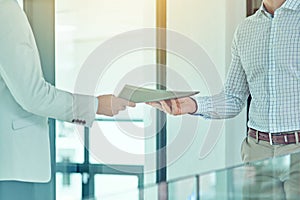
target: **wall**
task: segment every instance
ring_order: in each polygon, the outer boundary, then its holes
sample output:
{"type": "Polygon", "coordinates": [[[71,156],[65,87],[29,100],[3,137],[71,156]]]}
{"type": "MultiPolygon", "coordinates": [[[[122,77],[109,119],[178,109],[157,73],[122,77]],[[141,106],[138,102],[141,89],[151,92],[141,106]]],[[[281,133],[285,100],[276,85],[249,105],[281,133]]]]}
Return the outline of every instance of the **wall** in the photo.
{"type": "MultiPolygon", "coordinates": [[[[217,82],[217,78],[224,82],[231,58],[230,50],[233,33],[238,23],[244,18],[246,10],[246,3],[238,0],[215,1],[191,0],[184,1],[178,0],[168,2],[168,27],[183,34],[191,39],[201,47],[207,55],[202,57],[208,56],[211,60],[213,64],[205,66],[196,66],[201,73],[193,72],[187,75],[186,71],[191,68],[189,63],[181,61],[176,56],[168,55],[168,65],[170,65],[170,69],[175,70],[188,81],[185,81],[190,88],[201,91],[201,95],[208,95],[216,93],[219,86],[211,86],[210,80],[213,79],[217,82]],[[209,68],[215,68],[218,74],[213,74],[205,72],[209,68]]],[[[169,159],[168,176],[169,180],[179,177],[218,169],[240,163],[240,145],[246,125],[245,118],[245,112],[242,112],[237,118],[225,121],[222,129],[216,132],[211,132],[212,126],[219,126],[215,122],[192,116],[174,117],[168,116],[168,140],[170,146],[172,140],[183,135],[192,139],[188,148],[179,147],[186,150],[175,161],[169,159]],[[207,153],[201,156],[199,155],[201,150],[207,153]],[[193,122],[198,124],[193,127],[193,122]],[[210,134],[208,140],[206,134],[210,134]],[[186,121],[187,123],[179,123],[186,121]],[[212,151],[209,150],[213,146],[212,151]]],[[[169,85],[177,89],[186,89],[182,82],[176,80],[176,78],[169,73],[167,80],[169,85]]],[[[174,157],[174,151],[168,151],[168,158],[174,157]]]]}
{"type": "MultiPolygon", "coordinates": [[[[181,34],[192,43],[199,48],[199,56],[203,61],[203,65],[197,66],[193,66],[188,59],[196,59],[197,53],[191,51],[189,55],[179,55],[172,52],[168,52],[168,67],[167,84],[169,89],[184,90],[196,90],[200,91],[200,95],[207,95],[214,94],[222,88],[216,83],[223,83],[227,73],[231,57],[230,51],[231,43],[234,31],[237,26],[246,15],[246,2],[238,0],[211,1],[197,0],[173,0],[168,2],[167,21],[168,29],[181,34]],[[210,86],[216,81],[215,86],[210,86]]],[[[245,135],[246,127],[246,114],[244,110],[239,116],[233,119],[224,121],[214,121],[206,120],[200,117],[190,116],[168,116],[167,130],[168,146],[168,167],[167,176],[168,180],[172,180],[176,178],[223,168],[229,166],[241,163],[240,154],[240,145],[245,135]],[[223,126],[219,129],[215,127],[223,126]]],[[[154,145],[154,140],[146,142],[146,152],[153,151],[154,145]]],[[[155,181],[154,173],[146,175],[146,184],[155,181]]],[[[146,169],[150,166],[155,166],[155,159],[146,161],[146,169]]],[[[179,41],[174,41],[169,37],[168,44],[169,48],[179,41]]],[[[182,43],[184,49],[186,44],[182,43]]]]}

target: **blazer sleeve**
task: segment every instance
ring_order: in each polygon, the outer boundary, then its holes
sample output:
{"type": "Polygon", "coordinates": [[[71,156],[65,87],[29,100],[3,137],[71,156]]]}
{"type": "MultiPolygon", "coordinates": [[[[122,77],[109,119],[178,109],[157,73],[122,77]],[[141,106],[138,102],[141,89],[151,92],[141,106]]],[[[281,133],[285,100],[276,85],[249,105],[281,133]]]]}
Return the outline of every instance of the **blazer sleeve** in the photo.
{"type": "Polygon", "coordinates": [[[1,26],[0,33],[0,74],[12,95],[20,106],[29,112],[39,115],[53,118],[69,122],[75,122],[87,126],[91,126],[95,118],[96,111],[95,108],[95,97],[86,95],[79,95],[60,90],[45,81],[42,72],[39,54],[31,28],[23,11],[19,8],[17,4],[11,1],[1,7],[0,21],[1,26]]]}

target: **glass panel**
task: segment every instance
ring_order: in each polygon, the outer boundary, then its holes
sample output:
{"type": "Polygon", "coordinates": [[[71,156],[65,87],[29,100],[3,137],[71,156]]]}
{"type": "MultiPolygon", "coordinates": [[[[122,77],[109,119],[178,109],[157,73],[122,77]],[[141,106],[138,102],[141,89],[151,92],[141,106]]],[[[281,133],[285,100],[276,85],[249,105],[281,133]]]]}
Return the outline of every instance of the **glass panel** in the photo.
{"type": "Polygon", "coordinates": [[[158,200],[158,185],[156,184],[153,185],[144,187],[141,191],[144,197],[144,199],[158,200]]]}
{"type": "MultiPolygon", "coordinates": [[[[61,89],[73,92],[76,82],[77,77],[84,63],[94,50],[113,37],[119,34],[129,31],[146,27],[154,27],[155,23],[155,1],[149,0],[89,0],[85,1],[75,0],[60,0],[55,2],[56,6],[55,15],[56,19],[55,24],[55,29],[56,63],[55,70],[56,86],[61,89]]],[[[91,148],[91,163],[122,164],[144,164],[143,155],[144,151],[143,132],[144,127],[143,120],[143,105],[138,105],[136,109],[130,109],[118,115],[118,120],[127,120],[127,122],[114,122],[116,118],[100,116],[99,122],[95,122],[90,135],[90,146],[95,147],[96,152],[91,148]],[[139,155],[129,158],[113,152],[104,145],[103,140],[99,139],[99,135],[105,138],[122,152],[126,152],[131,155],[139,155]],[[103,153],[109,157],[109,159],[104,159],[96,153],[98,149],[103,153]],[[129,125],[134,128],[133,135],[129,135],[133,132],[127,132],[126,127],[129,125]],[[96,128],[100,127],[101,131],[96,128]]],[[[154,82],[155,73],[151,73],[143,71],[143,66],[155,63],[155,50],[139,50],[124,52],[114,60],[110,60],[110,63],[106,71],[98,77],[98,82],[95,91],[82,91],[82,93],[96,96],[98,95],[110,93],[118,94],[123,84],[147,85],[144,77],[151,78],[149,82],[154,82]]],[[[84,149],[82,135],[83,128],[79,133],[72,124],[60,122],[57,122],[57,162],[83,162],[83,157],[84,149]]],[[[123,180],[118,178],[117,181],[110,182],[113,176],[106,177],[99,175],[95,183],[96,195],[101,197],[109,192],[114,192],[114,189],[120,189],[124,191],[132,183],[137,189],[137,180],[132,180],[128,177],[122,185],[115,185],[123,180]],[[106,189],[105,186],[111,186],[106,189]]],[[[137,199],[136,190],[134,194],[127,194],[128,199],[137,199]]],[[[113,52],[114,48],[112,45],[105,53],[113,52]]],[[[91,78],[87,76],[87,81],[91,78]]],[[[78,191],[82,191],[80,187],[78,191]]]]}
{"type": "Polygon", "coordinates": [[[215,188],[216,184],[216,174],[212,173],[210,174],[209,174],[202,176],[201,177],[199,180],[199,184],[201,187],[201,198],[214,199],[216,198],[216,192],[215,188]]]}
{"type": "Polygon", "coordinates": [[[90,162],[93,163],[117,164],[140,165],[144,165],[144,125],[143,121],[130,122],[114,121],[99,121],[94,123],[94,125],[90,131],[90,162]]]}
{"type": "Polygon", "coordinates": [[[224,171],[217,173],[212,173],[205,175],[201,176],[200,179],[199,184],[201,188],[200,192],[201,196],[199,197],[204,198],[210,200],[217,199],[221,197],[225,197],[227,192],[226,189],[226,176],[227,172],[222,172],[224,171]]]}
{"type": "Polygon", "coordinates": [[[59,200],[81,200],[82,178],[81,174],[68,174],[56,173],[56,199],[59,200]]]}
{"type": "MultiPolygon", "coordinates": [[[[149,0],[90,0],[86,1],[74,0],[60,0],[55,2],[55,50],[56,64],[55,69],[56,87],[72,92],[74,89],[78,75],[85,61],[94,50],[113,37],[126,32],[147,27],[154,27],[155,23],[155,1],[149,0]]],[[[114,60],[111,60],[109,66],[103,66],[107,67],[105,72],[98,77],[98,82],[95,91],[82,91],[82,93],[96,96],[102,94],[113,93],[117,95],[124,84],[147,85],[145,81],[147,77],[148,82],[154,82],[155,73],[151,73],[143,71],[143,66],[155,63],[155,50],[144,50],[142,47],[138,50],[126,50],[114,60]]],[[[73,126],[67,123],[61,122],[57,122],[57,146],[58,150],[57,155],[57,162],[64,160],[72,162],[83,162],[83,151],[82,138],[78,139],[78,134],[73,126]]],[[[129,110],[118,115],[118,119],[137,119],[142,120],[143,116],[144,105],[140,104],[136,109],[129,110]]],[[[128,147],[131,151],[140,153],[143,146],[139,140],[135,146],[128,147]]],[[[105,132],[110,129],[107,125],[101,124],[105,128],[105,132]]],[[[104,119],[115,120],[109,117],[98,116],[104,119]]],[[[106,52],[108,53],[115,48],[112,46],[106,52]]],[[[138,164],[144,161],[138,160],[138,164]]],[[[142,131],[135,134],[142,134],[142,131]]],[[[114,131],[117,129],[110,127],[114,131]]],[[[96,122],[94,126],[98,126],[96,122]]],[[[117,130],[116,134],[120,134],[117,130]]],[[[123,143],[122,148],[126,144],[123,143]]]]}
{"type": "Polygon", "coordinates": [[[97,199],[114,200],[138,200],[139,195],[139,191],[137,190],[138,186],[138,178],[135,176],[131,176],[109,175],[96,175],[95,178],[95,195],[97,199]]]}
{"type": "MultiPolygon", "coordinates": [[[[219,199],[286,199],[299,199],[300,175],[300,153],[293,153],[295,154],[286,155],[258,161],[214,171],[180,179],[171,181],[167,183],[149,185],[140,190],[139,195],[145,199],[157,200],[159,195],[163,199],[197,200],[198,199],[212,200],[219,199]],[[199,191],[199,196],[197,196],[197,191],[199,191]]],[[[121,197],[121,195],[127,193],[134,194],[133,190],[129,189],[127,192],[115,190],[109,195],[107,195],[108,199],[115,197],[121,197]]],[[[117,181],[112,179],[112,181],[118,182],[117,181]]]]}
{"type": "Polygon", "coordinates": [[[248,163],[247,164],[214,172],[200,176],[200,190],[201,198],[210,200],[215,199],[295,199],[299,198],[299,192],[297,192],[300,185],[299,169],[300,161],[299,153],[296,154],[286,155],[254,162],[248,163]]]}
{"type": "Polygon", "coordinates": [[[196,178],[192,177],[193,178],[182,179],[184,180],[173,181],[168,184],[168,194],[169,192],[168,198],[174,200],[191,200],[196,199],[196,190],[197,192],[196,183],[196,178]]]}

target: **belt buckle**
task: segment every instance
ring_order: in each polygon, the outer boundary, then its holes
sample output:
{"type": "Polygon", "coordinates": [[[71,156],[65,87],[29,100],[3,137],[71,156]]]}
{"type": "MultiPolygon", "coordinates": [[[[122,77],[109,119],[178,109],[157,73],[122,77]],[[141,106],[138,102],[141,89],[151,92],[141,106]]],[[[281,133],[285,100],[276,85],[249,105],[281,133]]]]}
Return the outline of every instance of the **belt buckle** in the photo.
{"type": "Polygon", "coordinates": [[[273,143],[272,135],[269,131],[268,135],[269,133],[269,142],[272,147],[273,143]]]}
{"type": "Polygon", "coordinates": [[[295,143],[298,144],[299,144],[299,140],[298,131],[296,131],[294,132],[295,138],[295,143]]]}
{"type": "Polygon", "coordinates": [[[278,136],[283,134],[279,133],[269,133],[271,132],[268,133],[269,137],[269,142],[271,146],[280,144],[281,143],[277,143],[273,141],[272,136],[278,136]]]}

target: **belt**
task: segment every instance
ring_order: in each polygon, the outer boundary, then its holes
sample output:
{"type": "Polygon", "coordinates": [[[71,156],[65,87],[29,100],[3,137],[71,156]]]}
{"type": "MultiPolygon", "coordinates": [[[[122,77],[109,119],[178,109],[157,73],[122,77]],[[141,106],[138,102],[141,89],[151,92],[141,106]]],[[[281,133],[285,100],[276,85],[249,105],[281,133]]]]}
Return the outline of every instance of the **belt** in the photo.
{"type": "Polygon", "coordinates": [[[300,141],[300,131],[287,132],[277,133],[272,133],[262,132],[249,128],[248,132],[248,136],[252,137],[252,138],[256,139],[257,143],[260,140],[267,141],[271,144],[270,145],[289,144],[293,144],[297,143],[297,145],[300,141]]]}

